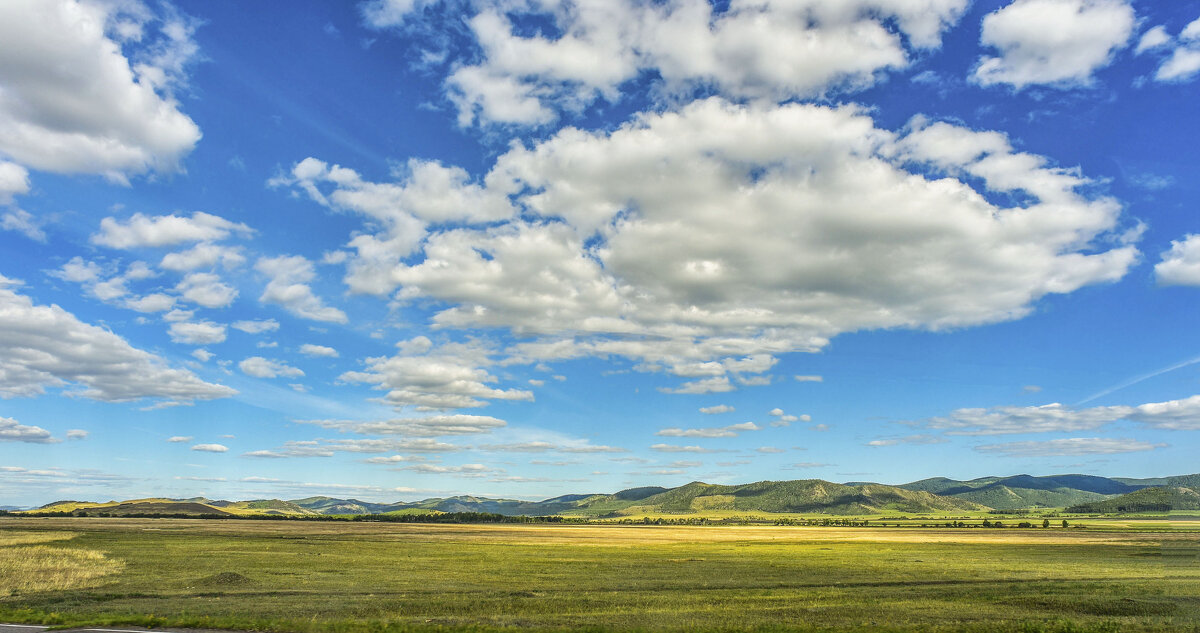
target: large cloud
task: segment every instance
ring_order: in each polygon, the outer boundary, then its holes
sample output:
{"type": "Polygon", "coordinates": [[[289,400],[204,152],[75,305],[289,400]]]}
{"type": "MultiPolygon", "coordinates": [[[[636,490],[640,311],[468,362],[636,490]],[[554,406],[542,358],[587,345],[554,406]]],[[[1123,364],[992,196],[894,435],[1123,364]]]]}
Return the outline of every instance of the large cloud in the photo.
{"type": "Polygon", "coordinates": [[[999,50],[999,56],[980,58],[972,78],[983,85],[996,84],[1009,84],[1019,89],[1028,85],[1045,84],[1065,87],[1091,84],[1093,72],[1109,64],[1115,51],[1125,46],[1131,36],[1136,22],[1133,8],[1124,0],[1018,0],[987,16],[983,21],[981,44],[999,50]]]}
{"type": "MultiPolygon", "coordinates": [[[[457,63],[446,81],[447,95],[459,110],[459,122],[465,126],[475,121],[533,125],[548,123],[565,111],[578,111],[599,100],[618,101],[623,85],[646,73],[659,77],[666,92],[685,94],[698,87],[713,87],[735,98],[782,100],[821,95],[831,90],[864,88],[873,85],[882,71],[907,66],[910,50],[939,46],[941,30],[958,20],[966,0],[733,0],[726,10],[716,11],[708,0],[673,0],[651,3],[629,0],[536,0],[522,3],[484,4],[468,21],[470,33],[479,50],[478,63],[457,63]],[[557,35],[521,35],[513,24],[543,19],[552,22],[557,35]]],[[[428,25],[414,25],[411,14],[435,2],[372,2],[364,13],[368,25],[377,28],[407,25],[409,35],[428,30],[428,25]]],[[[454,57],[470,61],[471,53],[455,51],[454,57]]]]}
{"type": "Polygon", "coordinates": [[[432,322],[444,328],[498,328],[531,338],[507,351],[518,362],[593,356],[622,356],[696,380],[693,392],[730,389],[728,377],[769,370],[776,353],[818,349],[838,333],[892,327],[946,329],[1010,320],[1027,314],[1039,297],[1121,278],[1138,256],[1135,247],[1118,242],[1119,203],[1079,192],[1092,181],[1035,155],[1014,151],[1004,135],[916,119],[901,133],[880,129],[860,109],[795,104],[777,107],[745,107],[710,98],[675,113],[644,115],[610,133],[565,129],[548,140],[502,154],[482,181],[487,190],[509,195],[522,216],[503,224],[442,226],[426,236],[419,261],[408,248],[362,250],[349,263],[351,278],[370,276],[375,293],[393,292],[401,300],[435,300],[444,305],[432,322]]]}
{"type": "Polygon", "coordinates": [[[159,19],[141,2],[80,2],[76,0],[7,0],[0,4],[0,153],[30,168],[57,172],[101,174],[118,181],[149,171],[173,171],[201,137],[197,125],[180,111],[170,89],[182,79],[184,66],[197,50],[191,40],[192,22],[172,12],[159,19]]]}
{"type": "Polygon", "coordinates": [[[229,387],[204,382],[189,371],[169,368],[161,358],[133,347],[121,337],[106,329],[81,322],[74,316],[56,305],[35,305],[31,299],[10,289],[11,281],[0,277],[0,397],[36,396],[50,387],[59,387],[74,383],[82,386],[77,395],[109,402],[131,401],[146,398],[158,398],[183,402],[232,396],[237,392],[229,387]]]}

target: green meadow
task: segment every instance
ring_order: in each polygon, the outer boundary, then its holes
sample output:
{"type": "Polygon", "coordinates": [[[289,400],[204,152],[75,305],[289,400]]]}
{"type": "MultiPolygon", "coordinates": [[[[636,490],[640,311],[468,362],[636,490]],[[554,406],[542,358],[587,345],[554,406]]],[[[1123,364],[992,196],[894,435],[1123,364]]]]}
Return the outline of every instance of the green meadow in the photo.
{"type": "Polygon", "coordinates": [[[1142,532],[1136,519],[1061,529],[973,529],[864,527],[584,525],[436,525],[347,522],[90,518],[0,518],[0,621],[72,625],[134,625],[334,633],[466,630],[717,631],[994,631],[1033,632],[1200,631],[1200,535],[1194,522],[1159,522],[1142,532]]]}

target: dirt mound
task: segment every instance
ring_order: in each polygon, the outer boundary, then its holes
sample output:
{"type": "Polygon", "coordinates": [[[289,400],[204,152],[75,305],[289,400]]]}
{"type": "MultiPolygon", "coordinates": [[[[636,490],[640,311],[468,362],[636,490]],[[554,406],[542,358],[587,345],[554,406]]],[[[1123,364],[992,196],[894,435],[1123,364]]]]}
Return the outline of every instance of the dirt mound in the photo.
{"type": "Polygon", "coordinates": [[[221,587],[240,586],[244,586],[253,584],[252,580],[238,573],[226,571],[202,578],[196,581],[195,585],[212,587],[217,586],[221,587]]]}

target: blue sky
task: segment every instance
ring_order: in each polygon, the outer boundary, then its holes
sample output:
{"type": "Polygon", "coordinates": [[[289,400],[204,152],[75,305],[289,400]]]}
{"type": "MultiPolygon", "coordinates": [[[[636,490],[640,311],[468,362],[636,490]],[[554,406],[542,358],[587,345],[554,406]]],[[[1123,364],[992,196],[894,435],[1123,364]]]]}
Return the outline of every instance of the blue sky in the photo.
{"type": "Polygon", "coordinates": [[[377,0],[355,3],[254,3],[22,0],[0,6],[0,506],[132,497],[295,498],[318,494],[388,501],[465,493],[530,499],[647,485],[813,478],[899,483],[930,476],[1079,472],[1115,476],[1158,476],[1195,472],[1200,428],[1200,157],[1195,107],[1200,70],[1200,3],[1121,0],[797,0],[793,1],[377,0]]]}

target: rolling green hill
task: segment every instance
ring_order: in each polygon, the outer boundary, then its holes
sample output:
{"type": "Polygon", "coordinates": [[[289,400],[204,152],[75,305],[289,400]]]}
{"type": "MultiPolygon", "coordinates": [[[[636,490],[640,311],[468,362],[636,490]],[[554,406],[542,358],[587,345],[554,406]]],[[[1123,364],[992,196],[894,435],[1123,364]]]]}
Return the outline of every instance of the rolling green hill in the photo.
{"type": "Polygon", "coordinates": [[[1129,478],[1114,478],[1114,480],[1120,482],[1139,487],[1162,487],[1162,486],[1190,488],[1194,490],[1200,490],[1200,474],[1193,474],[1189,475],[1184,475],[1155,478],[1145,478],[1141,479],[1129,478]]]}
{"type": "Polygon", "coordinates": [[[1041,507],[1062,507],[1102,500],[1110,496],[1132,492],[1147,486],[1134,480],[1122,480],[1086,475],[1072,474],[1037,477],[1024,474],[1006,477],[985,477],[964,481],[960,481],[941,477],[922,480],[899,486],[903,489],[925,491],[938,495],[959,498],[1000,510],[1013,510],[1041,507]]]}
{"type": "Polygon", "coordinates": [[[1200,494],[1193,489],[1174,486],[1144,488],[1134,492],[1100,501],[1068,507],[1065,512],[1076,513],[1124,513],[1147,512],[1166,512],[1174,510],[1200,510],[1200,494]]]}

